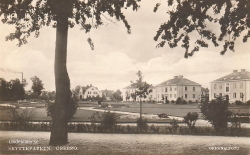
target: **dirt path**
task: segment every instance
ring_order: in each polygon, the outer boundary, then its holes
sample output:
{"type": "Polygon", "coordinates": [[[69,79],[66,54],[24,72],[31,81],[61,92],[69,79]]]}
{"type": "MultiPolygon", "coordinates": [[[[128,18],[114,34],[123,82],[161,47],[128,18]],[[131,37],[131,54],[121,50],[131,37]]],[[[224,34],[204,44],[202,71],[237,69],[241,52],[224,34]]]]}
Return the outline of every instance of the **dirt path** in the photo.
{"type": "Polygon", "coordinates": [[[243,155],[250,155],[250,140],[246,137],[229,137],[207,136],[194,136],[172,135],[164,135],[142,134],[101,134],[79,133],[69,133],[69,144],[63,147],[48,147],[50,132],[23,132],[1,131],[0,136],[1,147],[0,152],[1,155],[10,154],[58,154],[73,154],[94,155],[98,154],[105,155],[117,155],[115,154],[124,155],[130,154],[141,155],[163,155],[167,154],[176,155],[186,155],[190,154],[195,155],[234,155],[238,154],[243,155]],[[24,140],[32,142],[31,144],[18,144],[10,143],[10,140],[24,140]],[[37,147],[48,149],[43,151],[29,150],[21,150],[26,148],[31,149],[37,147]],[[217,146],[219,150],[210,150],[217,146]],[[61,149],[72,149],[70,150],[59,150],[61,149]],[[14,150],[16,149],[22,149],[20,150],[14,150]],[[222,149],[228,149],[226,150],[220,150],[222,149]]]}

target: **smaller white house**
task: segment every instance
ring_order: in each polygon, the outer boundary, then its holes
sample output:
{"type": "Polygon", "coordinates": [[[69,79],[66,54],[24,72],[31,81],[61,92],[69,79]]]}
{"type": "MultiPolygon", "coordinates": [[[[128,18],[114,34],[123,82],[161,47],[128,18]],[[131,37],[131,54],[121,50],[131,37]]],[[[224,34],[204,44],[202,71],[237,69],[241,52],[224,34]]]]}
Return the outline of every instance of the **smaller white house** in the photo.
{"type": "Polygon", "coordinates": [[[96,96],[102,97],[102,92],[97,89],[99,88],[92,86],[92,84],[89,85],[85,86],[81,86],[79,91],[78,98],[81,99],[85,99],[89,97],[98,97],[96,96]]]}

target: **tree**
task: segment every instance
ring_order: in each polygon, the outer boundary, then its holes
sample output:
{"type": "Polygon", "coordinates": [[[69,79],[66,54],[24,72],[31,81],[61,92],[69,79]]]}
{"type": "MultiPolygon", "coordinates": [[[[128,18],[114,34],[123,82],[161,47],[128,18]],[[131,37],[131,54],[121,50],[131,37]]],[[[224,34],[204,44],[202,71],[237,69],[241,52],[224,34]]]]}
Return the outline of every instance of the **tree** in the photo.
{"type": "MultiPolygon", "coordinates": [[[[234,46],[237,38],[243,35],[243,42],[247,42],[247,41],[250,36],[250,6],[249,0],[212,0],[208,1],[192,0],[168,0],[168,6],[173,8],[167,12],[171,18],[167,22],[163,23],[159,28],[154,38],[155,42],[160,38],[163,40],[156,47],[163,47],[167,42],[170,48],[174,48],[177,47],[177,44],[182,41],[181,47],[185,49],[185,59],[194,54],[194,52],[199,51],[200,47],[207,47],[209,46],[208,42],[212,42],[215,47],[219,46],[219,42],[224,42],[223,49],[220,53],[223,55],[228,49],[234,52],[234,46]],[[190,38],[190,36],[195,33],[201,37],[195,41],[194,46],[192,50],[190,50],[190,42],[194,38],[190,38]],[[216,26],[220,26],[220,33],[216,35],[216,26]]],[[[153,11],[156,12],[161,3],[157,3],[153,11]]]]}
{"type": "Polygon", "coordinates": [[[119,90],[117,90],[117,91],[112,94],[114,95],[112,95],[115,100],[118,101],[122,101],[122,96],[121,98],[122,92],[119,90]]]}
{"type": "MultiPolygon", "coordinates": [[[[137,97],[139,97],[140,107],[140,123],[144,123],[142,121],[142,100],[140,99],[145,98],[146,98],[148,94],[148,89],[150,86],[148,83],[143,81],[143,78],[142,73],[143,72],[139,71],[135,74],[138,75],[138,80],[136,80],[136,82],[131,81],[132,84],[131,85],[137,88],[135,91],[134,95],[137,97]]],[[[140,124],[140,132],[142,131],[142,127],[140,124]]]]}
{"type": "Polygon", "coordinates": [[[231,111],[228,110],[229,103],[229,99],[227,95],[226,98],[226,99],[219,97],[217,99],[210,101],[212,102],[205,101],[205,102],[201,104],[200,108],[202,115],[203,113],[203,118],[209,121],[214,127],[216,131],[225,131],[227,128],[227,123],[229,119],[229,118],[232,114],[231,111]]]}
{"type": "MultiPolygon", "coordinates": [[[[14,0],[2,0],[0,3],[0,16],[3,16],[2,23],[15,25],[16,31],[7,36],[5,40],[11,40],[18,39],[18,46],[20,46],[27,43],[27,38],[33,33],[35,33],[35,37],[39,37],[39,30],[44,26],[49,26],[51,25],[56,28],[56,37],[55,60],[54,67],[56,91],[55,108],[55,117],[53,120],[50,141],[50,145],[62,145],[68,143],[67,121],[66,117],[67,113],[67,108],[70,102],[70,82],[66,66],[67,62],[67,41],[68,27],[74,27],[75,24],[80,25],[83,30],[87,33],[93,28],[99,28],[100,25],[103,25],[103,18],[107,20],[107,15],[114,17],[118,20],[122,20],[129,34],[130,32],[130,27],[121,9],[131,7],[135,12],[139,6],[137,3],[141,0],[118,0],[120,1],[106,0],[99,1],[93,0],[86,1],[78,0],[21,0],[16,1],[14,0]]],[[[92,50],[94,47],[92,40],[87,38],[92,50]]]]}
{"type": "Polygon", "coordinates": [[[25,95],[25,91],[24,88],[27,84],[26,82],[22,83],[21,83],[19,79],[11,80],[8,82],[4,79],[2,78],[0,78],[0,100],[4,101],[8,101],[10,100],[14,101],[19,100],[23,100],[25,95]]]}
{"type": "Polygon", "coordinates": [[[31,87],[36,97],[38,95],[39,96],[42,92],[43,88],[44,89],[43,85],[45,85],[41,82],[43,81],[41,80],[36,76],[35,76],[31,78],[32,83],[32,87],[31,87]]]}

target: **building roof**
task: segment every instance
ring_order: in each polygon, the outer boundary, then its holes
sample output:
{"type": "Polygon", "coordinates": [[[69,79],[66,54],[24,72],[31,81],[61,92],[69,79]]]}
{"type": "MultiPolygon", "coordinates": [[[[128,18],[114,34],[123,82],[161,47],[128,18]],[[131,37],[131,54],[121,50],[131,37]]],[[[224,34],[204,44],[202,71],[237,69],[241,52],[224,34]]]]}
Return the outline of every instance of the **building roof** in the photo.
{"type": "Polygon", "coordinates": [[[173,85],[192,85],[201,86],[201,85],[188,79],[184,78],[182,77],[184,76],[175,76],[174,78],[161,83],[156,86],[160,86],[173,85]]]}
{"type": "Polygon", "coordinates": [[[213,81],[212,82],[220,81],[224,81],[239,80],[250,80],[250,72],[246,71],[244,70],[246,69],[241,69],[241,71],[239,72],[236,70],[233,71],[233,73],[227,75],[213,81]]]}

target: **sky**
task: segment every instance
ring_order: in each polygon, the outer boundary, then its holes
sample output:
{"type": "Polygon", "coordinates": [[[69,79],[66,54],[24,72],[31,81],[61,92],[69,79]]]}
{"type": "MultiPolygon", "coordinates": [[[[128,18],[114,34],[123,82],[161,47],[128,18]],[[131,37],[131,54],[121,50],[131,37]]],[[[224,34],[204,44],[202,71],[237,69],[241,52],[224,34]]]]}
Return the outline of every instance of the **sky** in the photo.
{"type": "MultiPolygon", "coordinates": [[[[188,59],[184,58],[184,49],[179,47],[172,49],[166,45],[162,48],[156,48],[157,43],[153,39],[160,25],[168,20],[168,16],[166,13],[169,8],[163,2],[156,13],[152,12],[156,2],[151,0],[144,0],[140,5],[140,9],[134,13],[131,9],[127,9],[124,13],[131,27],[131,34],[128,34],[124,24],[120,21],[113,20],[116,24],[104,19],[106,24],[97,29],[92,29],[88,35],[79,28],[81,27],[76,26],[68,31],[68,48],[67,67],[72,89],[78,85],[85,86],[91,84],[101,90],[107,89],[112,90],[121,89],[129,85],[131,80],[134,81],[138,78],[135,73],[141,70],[144,76],[144,80],[151,84],[156,85],[172,78],[177,75],[182,75],[186,78],[200,84],[204,87],[210,88],[210,82],[223,76],[231,73],[235,70],[245,69],[250,72],[250,67],[249,63],[250,57],[250,42],[242,43],[242,38],[238,39],[235,45],[235,52],[227,51],[225,55],[219,55],[222,49],[222,45],[216,48],[210,45],[209,48],[203,48],[188,59]],[[90,36],[94,43],[95,49],[92,51],[86,39],[90,36]]],[[[49,27],[43,27],[40,32],[40,36],[36,38],[31,35],[28,39],[28,44],[18,47],[16,41],[5,41],[5,36],[14,31],[13,26],[0,23],[0,77],[9,80],[17,78],[21,78],[21,74],[17,72],[23,72],[25,78],[28,84],[25,89],[30,91],[32,84],[30,77],[37,76],[42,80],[46,91],[55,91],[54,69],[55,37],[56,29],[49,27]]],[[[219,27],[212,25],[211,29],[219,33],[219,27]]],[[[199,36],[195,35],[191,36],[195,38],[199,36]]]]}

